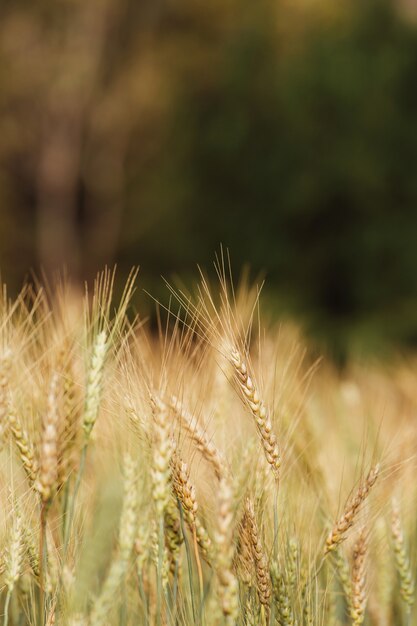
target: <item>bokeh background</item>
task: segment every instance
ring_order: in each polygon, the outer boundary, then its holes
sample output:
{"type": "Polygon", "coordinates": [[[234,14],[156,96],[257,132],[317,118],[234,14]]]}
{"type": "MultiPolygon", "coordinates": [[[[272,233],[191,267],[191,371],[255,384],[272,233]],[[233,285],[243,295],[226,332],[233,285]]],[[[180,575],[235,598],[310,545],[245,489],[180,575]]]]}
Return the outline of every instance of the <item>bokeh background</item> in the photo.
{"type": "Polygon", "coordinates": [[[371,351],[385,346],[414,347],[417,340],[417,10],[412,0],[255,0],[2,0],[0,7],[0,270],[12,293],[17,292],[31,271],[51,276],[64,265],[74,283],[91,278],[103,265],[117,263],[123,279],[132,265],[141,265],[140,284],[158,297],[165,290],[160,277],[180,276],[186,282],[196,277],[196,262],[209,269],[220,243],[229,249],[236,276],[246,263],[253,275],[266,277],[265,299],[272,313],[292,315],[340,357],[354,346],[371,351]]]}

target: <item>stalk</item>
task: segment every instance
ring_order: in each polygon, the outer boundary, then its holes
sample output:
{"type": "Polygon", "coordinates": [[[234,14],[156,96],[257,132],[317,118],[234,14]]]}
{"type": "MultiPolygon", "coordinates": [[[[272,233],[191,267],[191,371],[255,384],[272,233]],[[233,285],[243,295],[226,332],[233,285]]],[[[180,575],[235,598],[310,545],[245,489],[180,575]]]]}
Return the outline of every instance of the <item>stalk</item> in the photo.
{"type": "Polygon", "coordinates": [[[7,592],[5,603],[4,614],[3,626],[8,626],[9,613],[9,609],[10,601],[12,593],[12,590],[9,588],[7,592]]]}

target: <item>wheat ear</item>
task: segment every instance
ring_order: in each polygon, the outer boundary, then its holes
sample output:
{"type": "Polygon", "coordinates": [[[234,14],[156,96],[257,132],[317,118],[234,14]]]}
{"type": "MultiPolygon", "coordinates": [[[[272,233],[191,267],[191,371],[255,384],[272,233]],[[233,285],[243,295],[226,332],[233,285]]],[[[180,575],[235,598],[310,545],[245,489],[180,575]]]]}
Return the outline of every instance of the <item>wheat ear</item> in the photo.
{"type": "Polygon", "coordinates": [[[241,392],[241,396],[253,417],[260,437],[265,456],[277,481],[279,478],[279,472],[281,464],[281,458],[276,437],[272,430],[272,424],[269,413],[265,405],[261,399],[253,377],[249,373],[247,364],[238,350],[234,347],[228,352],[229,360],[233,366],[236,378],[241,392]]]}
{"type": "Polygon", "coordinates": [[[30,440],[27,432],[23,427],[15,412],[11,410],[8,417],[11,432],[15,443],[18,450],[22,465],[31,485],[35,484],[38,473],[38,464],[36,460],[34,448],[30,440]]]}
{"type": "Polygon", "coordinates": [[[11,535],[10,542],[5,551],[5,583],[7,588],[7,592],[4,607],[4,615],[3,626],[7,626],[8,624],[10,602],[13,590],[20,577],[22,567],[24,551],[22,525],[22,519],[17,509],[14,512],[14,517],[11,535]]]}
{"type": "Polygon", "coordinates": [[[411,608],[415,600],[415,586],[409,560],[405,546],[403,530],[402,528],[398,503],[393,499],[392,508],[392,514],[391,529],[395,561],[396,568],[400,582],[400,594],[406,606],[407,611],[411,613],[411,608]]]}
{"type": "Polygon", "coordinates": [[[246,510],[245,510],[242,516],[238,529],[238,538],[234,558],[234,569],[238,572],[240,580],[249,587],[252,587],[253,583],[253,557],[250,533],[246,510]]]}
{"type": "Polygon", "coordinates": [[[174,412],[178,420],[180,425],[187,434],[194,442],[197,448],[208,463],[212,466],[217,478],[220,479],[224,473],[226,465],[225,462],[216,446],[208,439],[205,432],[198,424],[192,415],[184,408],[179,400],[174,396],[171,397],[170,405],[174,412]]]}
{"type": "Polygon", "coordinates": [[[338,545],[346,538],[346,533],[353,525],[361,506],[368,496],[370,491],[377,479],[379,472],[379,465],[376,466],[370,470],[366,478],[359,487],[353,499],[347,502],[343,513],[329,534],[326,540],[325,550],[325,554],[335,550],[338,545]]]}
{"type": "Polygon", "coordinates": [[[68,479],[75,466],[75,445],[77,437],[77,429],[79,417],[79,412],[76,405],[76,389],[74,380],[69,371],[65,376],[63,382],[63,419],[64,423],[60,436],[58,473],[58,483],[61,487],[68,479]]]}
{"type": "Polygon", "coordinates": [[[41,448],[39,474],[36,487],[40,494],[44,504],[50,503],[54,494],[57,485],[58,471],[58,420],[59,416],[57,399],[58,387],[58,376],[55,372],[52,377],[49,391],[46,411],[43,426],[41,448]]]}
{"type": "Polygon", "coordinates": [[[87,441],[90,436],[93,427],[97,419],[100,403],[102,387],[103,372],[105,359],[108,347],[107,336],[106,331],[101,331],[97,336],[94,344],[91,358],[91,362],[88,374],[83,422],[83,427],[87,441]]]}
{"type": "Polygon", "coordinates": [[[6,350],[0,357],[0,450],[4,444],[9,423],[8,420],[8,416],[10,408],[9,387],[9,383],[11,363],[11,356],[12,354],[10,350],[6,350]]]}
{"type": "Polygon", "coordinates": [[[168,419],[168,413],[165,404],[158,401],[154,407],[153,416],[154,437],[152,467],[151,471],[153,487],[152,495],[158,515],[162,518],[169,502],[171,489],[170,484],[170,461],[172,454],[172,443],[170,435],[170,427],[168,419]]]}
{"type": "Polygon", "coordinates": [[[364,530],[362,530],[354,546],[353,554],[351,589],[350,613],[352,621],[352,626],[359,626],[364,622],[367,599],[365,586],[366,582],[366,562],[367,544],[364,530]]]}
{"type": "Polygon", "coordinates": [[[28,523],[23,525],[23,538],[24,544],[26,551],[28,560],[33,573],[38,580],[40,576],[40,571],[39,552],[38,545],[35,541],[33,532],[28,523]]]}
{"type": "Polygon", "coordinates": [[[205,528],[197,516],[198,510],[198,505],[195,488],[190,479],[189,469],[186,463],[174,452],[171,459],[172,481],[173,490],[181,505],[184,513],[185,520],[193,535],[195,534],[196,540],[206,561],[210,562],[211,559],[212,545],[210,538],[205,528]]]}
{"type": "Polygon", "coordinates": [[[296,623],[294,618],[289,589],[284,576],[279,571],[277,561],[272,561],[271,566],[271,577],[274,597],[278,611],[278,622],[280,626],[295,626],[296,623]]]}
{"type": "Polygon", "coordinates": [[[351,606],[352,589],[351,578],[351,574],[348,561],[345,556],[341,551],[340,545],[339,548],[335,549],[332,553],[332,557],[341,586],[346,599],[346,601],[349,607],[351,606]]]}
{"type": "Polygon", "coordinates": [[[267,617],[269,614],[269,609],[272,590],[271,580],[269,572],[267,558],[261,540],[256,520],[253,502],[248,498],[246,502],[246,511],[250,542],[253,557],[255,566],[255,570],[257,585],[257,591],[260,603],[265,607],[267,617]]]}
{"type": "Polygon", "coordinates": [[[136,557],[137,570],[141,573],[144,565],[148,558],[149,554],[149,543],[150,531],[148,527],[144,522],[139,526],[134,545],[134,549],[136,557]]]}
{"type": "Polygon", "coordinates": [[[165,537],[165,543],[168,554],[169,565],[170,573],[174,576],[179,573],[180,567],[180,560],[181,546],[183,542],[183,537],[181,531],[181,522],[179,512],[175,502],[173,498],[170,498],[168,505],[165,511],[164,521],[165,537]]]}
{"type": "Polygon", "coordinates": [[[287,578],[289,588],[294,589],[297,583],[298,567],[298,558],[299,548],[298,543],[295,537],[289,539],[288,552],[287,578]]]}
{"type": "Polygon", "coordinates": [[[224,476],[219,480],[218,498],[219,504],[218,527],[216,535],[217,555],[217,574],[219,585],[220,598],[222,611],[227,625],[235,625],[238,614],[238,582],[232,570],[233,556],[233,520],[232,503],[233,491],[224,476]]]}
{"type": "Polygon", "coordinates": [[[22,517],[16,508],[14,512],[14,517],[10,540],[5,552],[5,582],[8,589],[11,593],[20,576],[22,567],[24,553],[23,528],[22,517]]]}

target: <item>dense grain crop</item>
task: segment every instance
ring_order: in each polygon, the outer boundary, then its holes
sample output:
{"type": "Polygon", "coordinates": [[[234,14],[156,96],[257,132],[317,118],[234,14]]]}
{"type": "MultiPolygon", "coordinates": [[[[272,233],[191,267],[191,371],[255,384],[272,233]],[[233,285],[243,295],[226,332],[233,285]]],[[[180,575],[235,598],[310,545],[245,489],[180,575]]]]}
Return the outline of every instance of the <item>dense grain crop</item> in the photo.
{"type": "Polygon", "coordinates": [[[349,364],[342,373],[325,361],[315,363],[293,326],[261,326],[257,294],[248,290],[234,293],[222,274],[217,290],[203,280],[196,299],[177,293],[178,315],[166,310],[165,330],[156,334],[128,312],[135,278],[133,274],[118,305],[113,298],[113,274],[104,272],[83,300],[61,287],[55,298],[27,289],[12,303],[0,289],[0,477],[1,491],[0,624],[12,626],[51,624],[181,626],[253,625],[344,626],[417,625],[415,604],[417,483],[415,479],[417,444],[417,372],[414,361],[397,361],[389,366],[349,364]]]}

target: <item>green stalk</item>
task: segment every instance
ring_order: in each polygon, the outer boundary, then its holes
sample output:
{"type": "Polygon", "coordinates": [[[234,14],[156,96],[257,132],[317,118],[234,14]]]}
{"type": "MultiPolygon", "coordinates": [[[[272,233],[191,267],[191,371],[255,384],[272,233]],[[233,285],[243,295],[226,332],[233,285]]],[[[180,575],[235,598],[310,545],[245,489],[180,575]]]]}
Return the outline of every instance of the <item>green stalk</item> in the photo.
{"type": "Polygon", "coordinates": [[[158,545],[158,560],[157,583],[157,626],[161,626],[162,620],[162,574],[163,560],[164,538],[164,521],[161,515],[159,522],[158,545]]]}
{"type": "Polygon", "coordinates": [[[173,618],[174,624],[176,620],[177,608],[178,587],[179,577],[179,559],[177,559],[175,565],[174,582],[173,586],[172,601],[172,608],[173,618]]]}
{"type": "Polygon", "coordinates": [[[9,610],[10,601],[12,593],[12,591],[9,587],[8,589],[5,602],[4,615],[3,626],[8,626],[9,610]]]}
{"type": "Polygon", "coordinates": [[[64,520],[64,524],[62,528],[62,541],[64,542],[65,538],[66,526],[66,522],[68,514],[69,497],[70,491],[70,479],[68,479],[65,484],[64,489],[62,509],[62,519],[64,520]]]}
{"type": "Polygon", "coordinates": [[[144,588],[143,582],[143,578],[141,573],[137,571],[138,578],[138,582],[139,592],[144,608],[144,615],[145,619],[144,626],[148,626],[149,622],[148,608],[148,604],[144,588]]]}
{"type": "Polygon", "coordinates": [[[40,598],[40,622],[41,626],[44,624],[45,614],[45,597],[44,582],[47,564],[47,552],[46,529],[47,514],[48,508],[48,503],[42,503],[41,508],[41,522],[40,533],[39,556],[39,565],[40,569],[39,574],[40,598]]]}

